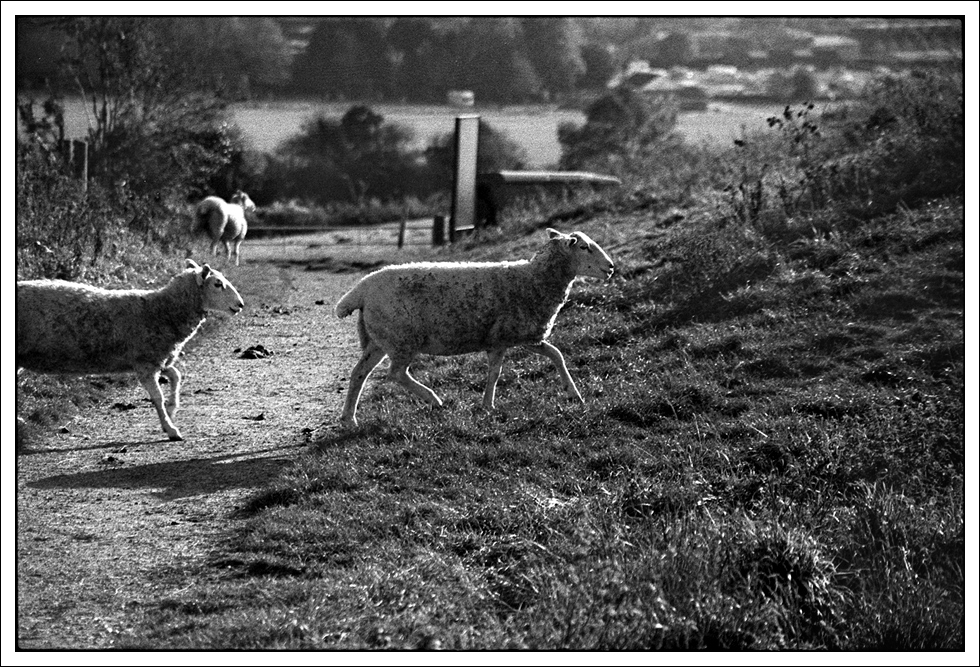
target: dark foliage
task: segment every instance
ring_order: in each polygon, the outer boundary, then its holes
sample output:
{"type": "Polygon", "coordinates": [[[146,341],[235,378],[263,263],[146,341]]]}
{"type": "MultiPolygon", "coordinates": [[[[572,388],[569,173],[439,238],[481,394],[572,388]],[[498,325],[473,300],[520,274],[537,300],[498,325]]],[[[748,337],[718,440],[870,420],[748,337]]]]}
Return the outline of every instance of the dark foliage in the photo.
{"type": "Polygon", "coordinates": [[[559,126],[558,137],[562,147],[561,167],[566,168],[611,168],[627,163],[636,163],[643,160],[650,148],[669,136],[676,124],[677,110],[661,100],[648,97],[628,87],[621,86],[613,91],[599,98],[586,109],[586,123],[581,128],[568,123],[559,126]]]}

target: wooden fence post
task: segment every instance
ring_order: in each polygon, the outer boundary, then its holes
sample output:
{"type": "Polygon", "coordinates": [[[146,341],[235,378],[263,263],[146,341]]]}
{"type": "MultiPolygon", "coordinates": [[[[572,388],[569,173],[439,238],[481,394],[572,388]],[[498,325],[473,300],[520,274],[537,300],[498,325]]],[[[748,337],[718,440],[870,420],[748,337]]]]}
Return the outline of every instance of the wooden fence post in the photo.
{"type": "Polygon", "coordinates": [[[474,225],[476,202],[476,176],[480,115],[465,115],[456,117],[455,125],[454,158],[454,166],[451,203],[451,213],[449,223],[449,243],[455,243],[457,230],[471,231],[474,225]]]}
{"type": "Polygon", "coordinates": [[[79,152],[81,164],[76,169],[76,174],[79,174],[82,181],[82,188],[85,193],[88,189],[88,169],[89,165],[88,158],[88,145],[87,141],[78,140],[73,142],[76,147],[76,159],[79,159],[79,152]]]}
{"type": "Polygon", "coordinates": [[[444,216],[434,215],[432,234],[432,243],[433,247],[443,246],[445,242],[445,220],[444,216]]]}
{"type": "Polygon", "coordinates": [[[82,190],[87,192],[88,186],[88,173],[89,169],[88,142],[83,140],[63,140],[58,142],[58,149],[67,168],[71,175],[82,180],[82,190]]]}

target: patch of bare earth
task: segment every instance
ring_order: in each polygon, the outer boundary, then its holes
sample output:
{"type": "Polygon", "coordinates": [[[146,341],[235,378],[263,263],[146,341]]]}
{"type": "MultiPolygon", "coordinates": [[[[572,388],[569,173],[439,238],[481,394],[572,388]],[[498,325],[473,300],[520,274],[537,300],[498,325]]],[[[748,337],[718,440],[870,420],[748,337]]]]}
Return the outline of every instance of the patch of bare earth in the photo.
{"type": "Polygon", "coordinates": [[[212,574],[203,565],[219,540],[235,529],[234,511],[246,496],[266,484],[299,453],[309,432],[337,422],[348,373],[359,355],[354,321],[336,319],[332,306],[359,276],[257,262],[224,271],[243,295],[247,307],[235,317],[212,315],[177,364],[184,376],[182,403],[176,422],[186,440],[169,442],[144,391],[135,381],[113,391],[102,405],[83,411],[63,428],[54,430],[16,454],[17,642],[20,649],[109,649],[136,609],[194,586],[212,574]],[[259,345],[273,354],[243,360],[242,352],[259,345]]]}

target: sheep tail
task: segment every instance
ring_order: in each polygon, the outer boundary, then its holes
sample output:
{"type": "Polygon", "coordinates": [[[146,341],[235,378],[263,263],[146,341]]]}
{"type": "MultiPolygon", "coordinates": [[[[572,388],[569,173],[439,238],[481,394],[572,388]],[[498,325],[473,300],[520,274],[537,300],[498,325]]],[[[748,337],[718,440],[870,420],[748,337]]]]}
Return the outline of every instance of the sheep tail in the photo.
{"type": "Polygon", "coordinates": [[[363,295],[359,284],[343,296],[336,305],[335,312],[338,318],[344,318],[350,315],[356,310],[363,309],[364,303],[363,295]]]}
{"type": "MultiPolygon", "coordinates": [[[[206,232],[210,233],[210,220],[212,213],[220,209],[220,205],[212,199],[205,199],[196,206],[195,211],[195,218],[194,231],[202,233],[206,232]]],[[[223,228],[219,231],[218,238],[223,232],[223,228]]]]}

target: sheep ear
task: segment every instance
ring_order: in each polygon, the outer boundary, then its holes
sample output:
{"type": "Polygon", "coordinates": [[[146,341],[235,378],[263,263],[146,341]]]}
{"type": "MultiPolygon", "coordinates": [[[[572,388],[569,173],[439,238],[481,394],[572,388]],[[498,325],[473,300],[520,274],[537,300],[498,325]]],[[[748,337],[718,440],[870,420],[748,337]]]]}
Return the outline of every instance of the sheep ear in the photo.
{"type": "Polygon", "coordinates": [[[200,267],[193,259],[187,258],[186,261],[186,267],[189,268],[195,269],[195,270],[200,268],[200,267]]]}
{"type": "Polygon", "coordinates": [[[197,283],[200,287],[208,278],[212,271],[211,267],[209,265],[205,264],[200,271],[197,276],[197,283]]]}
{"type": "Polygon", "coordinates": [[[549,235],[549,239],[554,239],[563,236],[562,233],[552,228],[547,228],[547,232],[549,235]]]}

